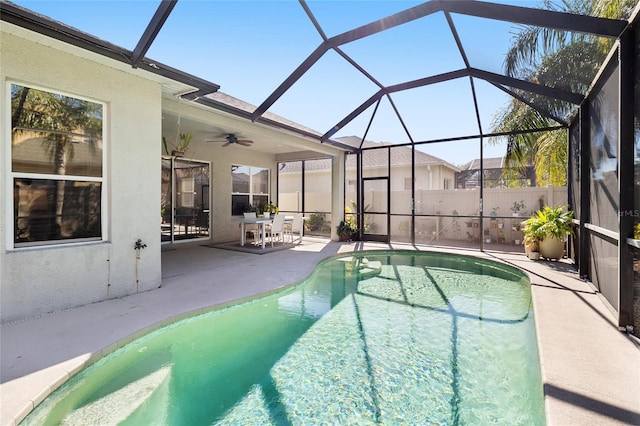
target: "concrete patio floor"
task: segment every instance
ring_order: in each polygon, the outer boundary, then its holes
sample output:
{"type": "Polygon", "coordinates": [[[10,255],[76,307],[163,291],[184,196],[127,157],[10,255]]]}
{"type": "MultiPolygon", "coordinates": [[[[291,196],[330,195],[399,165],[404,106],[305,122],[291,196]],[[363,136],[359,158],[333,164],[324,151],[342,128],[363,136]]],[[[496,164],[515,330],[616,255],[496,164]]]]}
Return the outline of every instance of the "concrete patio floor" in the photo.
{"type": "Polygon", "coordinates": [[[545,394],[548,425],[593,425],[640,424],[640,348],[636,340],[618,331],[610,312],[593,288],[578,278],[569,262],[532,262],[522,254],[415,247],[404,244],[353,243],[349,244],[305,237],[303,243],[291,249],[260,255],[193,245],[183,245],[162,253],[162,286],[156,290],[67,310],[28,320],[2,324],[0,331],[1,374],[0,395],[0,425],[16,425],[32,408],[69,377],[90,363],[152,329],[204,310],[240,299],[275,290],[306,278],[320,260],[337,253],[365,250],[386,249],[433,250],[474,255],[509,263],[530,274],[545,394]]]}

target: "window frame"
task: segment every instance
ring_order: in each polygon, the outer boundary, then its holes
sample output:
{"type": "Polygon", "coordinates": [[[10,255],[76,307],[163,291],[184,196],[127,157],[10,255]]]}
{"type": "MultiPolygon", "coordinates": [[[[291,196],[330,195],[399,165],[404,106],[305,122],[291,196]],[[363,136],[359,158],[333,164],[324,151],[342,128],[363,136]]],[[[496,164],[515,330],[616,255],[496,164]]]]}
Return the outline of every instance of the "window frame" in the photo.
{"type": "Polygon", "coordinates": [[[16,251],[44,247],[66,247],[80,244],[95,243],[102,243],[108,241],[108,199],[107,195],[108,177],[107,150],[108,152],[107,128],[109,117],[108,104],[103,101],[22,81],[8,79],[5,83],[6,96],[4,100],[6,113],[4,118],[5,126],[5,137],[7,141],[5,145],[5,159],[4,166],[5,174],[6,208],[5,212],[6,236],[6,251],[16,251]],[[13,143],[11,121],[12,112],[11,91],[13,85],[24,87],[97,104],[102,107],[102,125],[101,138],[102,142],[101,165],[101,176],[61,175],[46,173],[14,172],[12,150],[13,143]],[[95,182],[100,183],[100,235],[95,237],[89,237],[23,242],[15,242],[15,212],[14,187],[16,179],[25,179],[74,182],[95,182]]]}
{"type": "Polygon", "coordinates": [[[254,196],[266,196],[268,203],[271,199],[271,168],[267,167],[254,166],[232,163],[231,166],[231,216],[234,217],[241,216],[241,214],[234,214],[233,208],[234,210],[233,196],[248,196],[250,205],[254,205],[254,196]],[[249,172],[249,179],[248,186],[249,192],[234,192],[233,183],[233,167],[240,168],[247,168],[249,172]],[[253,189],[254,185],[253,178],[255,169],[263,170],[267,170],[267,182],[266,184],[268,192],[266,194],[262,193],[254,193],[253,189]]]}

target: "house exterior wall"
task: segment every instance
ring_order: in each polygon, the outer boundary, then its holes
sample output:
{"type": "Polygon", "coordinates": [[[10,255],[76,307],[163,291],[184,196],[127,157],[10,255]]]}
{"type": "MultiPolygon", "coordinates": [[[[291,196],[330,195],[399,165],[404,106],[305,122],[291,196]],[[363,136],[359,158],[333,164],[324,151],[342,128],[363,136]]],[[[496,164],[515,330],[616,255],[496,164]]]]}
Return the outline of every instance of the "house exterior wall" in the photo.
{"type": "Polygon", "coordinates": [[[48,46],[3,32],[0,38],[1,48],[0,89],[2,125],[0,159],[0,195],[2,202],[0,225],[0,237],[5,248],[0,252],[1,318],[2,322],[39,315],[97,301],[118,297],[158,287],[161,281],[161,270],[158,210],[160,203],[161,113],[161,85],[73,55],[57,48],[55,42],[48,46]],[[64,94],[105,102],[106,165],[104,175],[107,195],[103,202],[103,220],[107,222],[105,241],[14,249],[7,231],[13,225],[12,200],[11,160],[10,105],[7,81],[36,86],[64,94]],[[136,260],[134,242],[140,238],[147,246],[136,260]]]}
{"type": "Polygon", "coordinates": [[[239,146],[222,147],[218,144],[205,144],[194,148],[197,152],[197,159],[211,162],[211,192],[212,242],[221,242],[236,241],[240,239],[240,224],[234,221],[231,214],[232,206],[231,198],[232,190],[232,176],[231,169],[232,165],[248,166],[266,168],[270,169],[270,198],[274,203],[276,199],[276,179],[275,158],[274,154],[255,151],[239,146]]]}

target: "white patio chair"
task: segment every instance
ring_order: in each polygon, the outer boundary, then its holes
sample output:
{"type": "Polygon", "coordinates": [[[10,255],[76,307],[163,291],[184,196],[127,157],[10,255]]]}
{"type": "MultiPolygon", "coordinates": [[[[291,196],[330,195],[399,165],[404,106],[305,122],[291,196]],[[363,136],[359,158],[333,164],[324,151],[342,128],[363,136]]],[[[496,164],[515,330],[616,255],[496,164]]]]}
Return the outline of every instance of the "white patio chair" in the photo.
{"type": "MultiPolygon", "coordinates": [[[[247,235],[251,235],[252,241],[253,239],[252,244],[255,244],[257,241],[257,237],[260,236],[260,230],[258,225],[246,224],[245,225],[245,240],[247,236],[247,235]]],[[[253,219],[257,218],[256,212],[244,212],[244,217],[247,218],[253,219]]]]}
{"type": "Polygon", "coordinates": [[[277,237],[280,242],[281,240],[284,244],[284,224],[285,214],[276,214],[273,220],[273,222],[270,226],[269,230],[269,234],[271,242],[271,246],[273,247],[275,237],[277,237]]]}
{"type": "Polygon", "coordinates": [[[303,233],[303,217],[302,213],[298,213],[293,216],[293,220],[289,223],[285,224],[285,234],[289,236],[291,244],[294,242],[294,234],[299,234],[297,239],[301,244],[303,233]]]}

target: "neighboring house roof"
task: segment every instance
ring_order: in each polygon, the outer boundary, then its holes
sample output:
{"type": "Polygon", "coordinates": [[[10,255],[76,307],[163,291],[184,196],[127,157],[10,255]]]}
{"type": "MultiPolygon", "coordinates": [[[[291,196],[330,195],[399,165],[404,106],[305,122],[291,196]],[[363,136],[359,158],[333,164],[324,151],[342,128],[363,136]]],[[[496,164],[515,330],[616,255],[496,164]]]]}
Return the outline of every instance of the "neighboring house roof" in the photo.
{"type": "MultiPolygon", "coordinates": [[[[331,170],[331,158],[321,158],[323,159],[309,160],[305,161],[305,172],[312,171],[326,171],[331,170]]],[[[286,162],[281,164],[279,171],[282,173],[297,173],[301,172],[302,168],[302,161],[293,161],[291,162],[286,162]]]]}
{"type": "MultiPolygon", "coordinates": [[[[494,157],[492,158],[485,158],[483,161],[483,169],[500,169],[504,168],[504,157],[494,157]]],[[[474,159],[469,162],[464,164],[460,166],[460,171],[465,171],[480,170],[480,159],[474,159]]]]}
{"type": "MultiPolygon", "coordinates": [[[[436,166],[440,165],[451,169],[457,172],[461,170],[459,168],[442,159],[415,149],[415,165],[421,165],[436,166]]],[[[411,165],[412,157],[412,150],[411,146],[400,146],[391,150],[391,164],[394,166],[411,165]]],[[[382,167],[388,164],[387,150],[377,149],[367,150],[367,163],[365,167],[382,167]]],[[[321,160],[307,161],[305,164],[305,171],[326,170],[330,170],[331,164],[331,159],[319,159],[321,160]]],[[[280,171],[284,173],[289,172],[297,172],[301,171],[301,162],[286,163],[280,171]]],[[[353,146],[354,142],[359,146],[361,138],[354,136],[343,137],[335,138],[338,141],[353,146]]],[[[383,142],[364,141],[363,148],[371,148],[389,146],[394,144],[383,142]]],[[[355,156],[349,155],[346,162],[347,169],[351,169],[355,168],[355,156]]]]}

